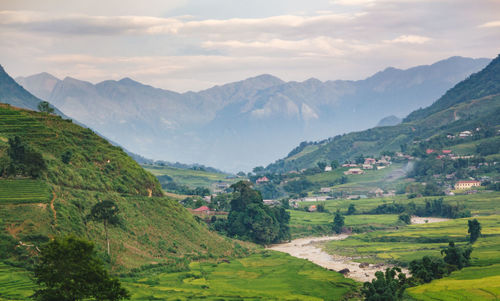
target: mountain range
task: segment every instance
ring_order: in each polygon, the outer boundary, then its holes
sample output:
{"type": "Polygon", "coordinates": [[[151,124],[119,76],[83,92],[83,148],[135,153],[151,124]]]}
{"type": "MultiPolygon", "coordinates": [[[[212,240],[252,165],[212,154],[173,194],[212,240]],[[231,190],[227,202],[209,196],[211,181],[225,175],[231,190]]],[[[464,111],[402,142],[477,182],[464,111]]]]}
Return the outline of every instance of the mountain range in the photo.
{"type": "Polygon", "coordinates": [[[201,163],[230,171],[249,170],[254,166],[266,164],[277,158],[282,157],[295,145],[304,140],[316,140],[347,132],[366,129],[376,125],[381,119],[392,115],[403,117],[415,110],[429,105],[457,83],[487,65],[491,60],[454,57],[429,65],[415,67],[404,70],[388,68],[363,80],[353,81],[346,80],[322,81],[312,78],[302,82],[286,82],[271,75],[263,75],[197,92],[178,93],[142,84],[129,78],[105,81],[95,84],[69,77],[59,79],[47,73],[15,78],[18,83],[37,97],[48,101],[67,115],[83,123],[131,151],[150,158],[189,163],[201,163]]]}
{"type": "Polygon", "coordinates": [[[326,162],[351,160],[361,155],[378,155],[384,151],[399,151],[402,146],[409,145],[441,135],[445,138],[449,133],[455,134],[465,131],[475,131],[482,128],[497,129],[500,124],[500,54],[482,70],[457,84],[428,107],[416,110],[409,114],[401,123],[391,126],[381,126],[362,131],[337,136],[316,142],[302,143],[294,149],[284,158],[276,161],[266,167],[266,171],[278,173],[315,166],[319,162],[326,162]]]}

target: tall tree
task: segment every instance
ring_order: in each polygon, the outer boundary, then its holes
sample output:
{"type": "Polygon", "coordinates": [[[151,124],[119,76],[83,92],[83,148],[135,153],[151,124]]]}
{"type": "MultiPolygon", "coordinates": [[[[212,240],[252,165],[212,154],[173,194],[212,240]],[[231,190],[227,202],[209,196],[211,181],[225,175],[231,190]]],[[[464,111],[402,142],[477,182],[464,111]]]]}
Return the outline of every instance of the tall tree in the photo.
{"type": "Polygon", "coordinates": [[[37,107],[40,112],[50,113],[48,114],[50,114],[54,112],[54,108],[50,106],[50,104],[46,101],[41,101],[43,102],[39,102],[37,107]]]}
{"type": "Polygon", "coordinates": [[[344,222],[345,218],[340,212],[340,210],[337,210],[334,217],[333,226],[333,230],[338,234],[340,234],[344,225],[344,222]]]}
{"type": "Polygon", "coordinates": [[[100,202],[93,206],[90,213],[88,217],[91,220],[103,223],[105,230],[105,234],[107,245],[107,254],[110,255],[110,246],[108,232],[108,225],[115,225],[119,224],[119,220],[118,215],[119,209],[115,202],[110,200],[105,200],[100,202]]]}
{"type": "Polygon", "coordinates": [[[41,247],[41,252],[34,270],[34,275],[37,283],[40,287],[33,296],[35,300],[47,301],[52,300],[69,301],[86,300],[90,299],[95,300],[108,300],[112,301],[126,299],[130,299],[130,295],[127,290],[122,287],[118,279],[112,278],[104,268],[102,261],[96,255],[93,244],[85,240],[70,236],[71,237],[57,238],[45,245],[41,247]]]}
{"type": "Polygon", "coordinates": [[[468,232],[470,235],[469,240],[472,245],[481,235],[481,229],[482,229],[481,225],[477,219],[472,219],[474,220],[468,220],[468,232]]]}

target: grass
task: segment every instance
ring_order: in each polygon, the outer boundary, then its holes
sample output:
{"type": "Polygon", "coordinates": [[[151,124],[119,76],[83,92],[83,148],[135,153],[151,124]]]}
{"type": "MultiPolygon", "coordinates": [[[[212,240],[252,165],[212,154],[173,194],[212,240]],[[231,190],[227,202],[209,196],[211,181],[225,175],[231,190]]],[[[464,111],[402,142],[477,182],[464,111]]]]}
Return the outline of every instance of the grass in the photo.
{"type": "MultiPolygon", "coordinates": [[[[448,245],[449,241],[453,240],[460,245],[466,244],[467,240],[467,218],[431,224],[412,225],[395,230],[383,231],[376,231],[364,234],[354,235],[343,241],[330,241],[323,246],[328,253],[351,256],[355,253],[360,257],[359,261],[370,262],[389,262],[401,265],[407,265],[411,260],[418,259],[426,255],[440,256],[440,250],[448,245]]],[[[500,215],[477,217],[482,226],[482,236],[475,244],[471,259],[473,264],[483,266],[500,263],[500,215]]]]}
{"type": "Polygon", "coordinates": [[[10,266],[0,262],[0,300],[28,300],[31,295],[33,294],[33,290],[35,286],[30,277],[30,273],[23,269],[10,266]]]}
{"type": "Polygon", "coordinates": [[[167,175],[175,180],[175,183],[188,186],[192,188],[198,187],[202,187],[211,188],[212,184],[219,182],[235,182],[234,178],[230,180],[226,179],[227,174],[220,173],[216,173],[204,171],[187,169],[183,169],[166,166],[162,166],[142,165],[144,169],[152,173],[153,175],[158,176],[167,175]]]}
{"type": "Polygon", "coordinates": [[[418,300],[451,300],[496,300],[500,299],[500,263],[485,267],[469,267],[462,270],[454,272],[448,277],[441,279],[432,281],[431,283],[407,289],[406,293],[412,298],[418,300]]]}
{"type": "Polygon", "coordinates": [[[357,284],[352,280],[344,278],[341,274],[324,269],[306,260],[296,258],[283,253],[268,251],[240,259],[234,259],[227,263],[191,263],[190,271],[125,279],[126,286],[132,293],[132,300],[181,300],[194,299],[219,300],[339,300],[356,290],[357,284]]]}
{"type": "MultiPolygon", "coordinates": [[[[162,272],[156,273],[148,271],[142,273],[138,276],[121,278],[122,284],[132,293],[132,300],[189,300],[194,299],[219,300],[340,300],[355,293],[358,286],[356,282],[350,279],[344,278],[341,274],[324,269],[306,260],[293,257],[283,253],[270,251],[263,252],[239,259],[231,259],[226,262],[194,262],[189,265],[189,270],[181,272],[167,273],[162,272]]],[[[27,300],[35,287],[28,272],[19,268],[14,268],[0,263],[0,300],[27,300]]]]}
{"type": "MultiPolygon", "coordinates": [[[[294,238],[298,237],[328,234],[332,232],[331,223],[333,222],[334,214],[322,212],[309,212],[294,210],[289,210],[290,216],[291,216],[290,223],[291,233],[294,238]]],[[[345,226],[353,229],[356,231],[361,231],[390,228],[400,224],[398,221],[398,215],[393,215],[389,214],[383,215],[364,215],[353,215],[345,216],[345,226]]]]}
{"type": "Polygon", "coordinates": [[[0,179],[0,204],[32,203],[46,203],[51,200],[51,195],[49,187],[44,181],[27,179],[18,179],[14,180],[6,179],[0,179]]]}

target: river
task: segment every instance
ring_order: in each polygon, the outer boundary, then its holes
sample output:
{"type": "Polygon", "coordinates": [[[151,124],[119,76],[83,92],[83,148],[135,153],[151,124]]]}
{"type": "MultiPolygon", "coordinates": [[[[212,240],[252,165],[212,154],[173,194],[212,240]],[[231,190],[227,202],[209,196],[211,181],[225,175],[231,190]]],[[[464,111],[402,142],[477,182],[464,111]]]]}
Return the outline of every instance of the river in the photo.
{"type": "MultiPolygon", "coordinates": [[[[370,281],[375,277],[374,275],[376,271],[385,271],[385,269],[393,266],[386,264],[364,264],[354,261],[356,258],[337,255],[335,254],[328,254],[317,245],[321,242],[346,239],[350,235],[344,234],[330,236],[301,238],[292,240],[291,242],[273,245],[267,248],[272,250],[284,252],[298,258],[306,259],[320,266],[337,271],[348,269],[349,271],[345,276],[361,282],[370,281]]],[[[412,217],[412,224],[442,222],[449,219],[426,217],[427,218],[416,217],[412,217]]],[[[408,270],[403,269],[403,273],[409,274],[408,270]]]]}

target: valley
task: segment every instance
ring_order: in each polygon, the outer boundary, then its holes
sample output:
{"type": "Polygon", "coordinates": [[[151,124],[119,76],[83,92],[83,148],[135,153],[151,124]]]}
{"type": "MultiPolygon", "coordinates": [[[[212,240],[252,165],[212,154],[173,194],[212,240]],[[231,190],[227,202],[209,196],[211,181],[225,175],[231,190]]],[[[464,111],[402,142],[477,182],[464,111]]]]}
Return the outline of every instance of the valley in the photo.
{"type": "MultiPolygon", "coordinates": [[[[135,155],[137,162],[123,149],[54,109],[15,83],[3,70],[0,79],[0,219],[0,300],[27,300],[43,291],[60,295],[65,289],[51,290],[39,280],[39,270],[52,244],[69,245],[77,239],[91,247],[91,254],[107,276],[126,292],[121,299],[142,300],[449,300],[457,299],[494,300],[500,296],[500,57],[496,57],[483,69],[455,85],[429,106],[414,111],[401,121],[390,117],[376,127],[297,145],[286,156],[266,166],[254,166],[251,171],[234,174],[191,162],[187,164],[148,159],[135,155]]],[[[91,84],[69,78],[61,81],[46,74],[17,80],[25,85],[34,84],[40,97],[48,97],[68,113],[67,97],[57,93],[76,85],[82,96],[72,109],[81,108],[83,98],[96,106],[78,117],[107,118],[100,101],[114,111],[147,96],[159,105],[150,111],[141,109],[141,118],[152,118],[151,111],[175,108],[167,114],[193,120],[175,120],[187,130],[198,121],[210,131],[223,128],[229,121],[247,131],[286,126],[295,122],[249,124],[248,116],[267,112],[269,98],[280,104],[284,96],[295,95],[291,102],[301,109],[302,118],[317,111],[305,106],[306,95],[313,94],[318,109],[324,96],[345,84],[362,94],[374,92],[377,81],[392,73],[386,85],[398,87],[403,77],[437,67],[433,65],[409,70],[387,69],[361,82],[285,82],[271,76],[262,76],[199,92],[177,93],[153,88],[128,79],[91,84]],[[218,109],[199,116],[175,102],[181,98],[186,107],[193,105],[203,110],[217,103],[218,109]],[[107,92],[112,99],[124,101],[119,104],[103,97],[107,92]]],[[[130,136],[136,124],[125,118],[120,134],[130,136]]],[[[253,159],[233,149],[225,149],[251,165],[253,159]]],[[[380,93],[373,101],[388,100],[395,91],[387,88],[388,94],[380,93]]],[[[399,91],[401,96],[423,87],[421,82],[407,91],[399,91]]],[[[202,150],[207,154],[225,155],[208,147],[202,150]]],[[[178,141],[163,141],[167,145],[187,147],[178,141]]],[[[440,65],[463,59],[455,58],[435,64],[440,65]]],[[[243,139],[255,143],[254,137],[243,135],[243,139]]],[[[335,124],[317,123],[324,129],[335,124]]],[[[268,156],[248,149],[254,156],[268,156]]],[[[357,112],[360,119],[370,110],[357,112]]],[[[356,106],[355,92],[349,100],[356,106]]],[[[135,141],[143,147],[153,146],[135,141]]]]}

